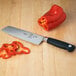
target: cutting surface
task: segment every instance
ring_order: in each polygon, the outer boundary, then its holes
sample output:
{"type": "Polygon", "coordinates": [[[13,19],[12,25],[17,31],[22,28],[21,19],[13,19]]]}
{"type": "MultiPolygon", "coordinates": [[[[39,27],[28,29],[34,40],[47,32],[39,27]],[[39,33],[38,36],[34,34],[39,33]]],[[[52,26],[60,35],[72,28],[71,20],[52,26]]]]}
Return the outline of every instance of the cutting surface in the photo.
{"type": "Polygon", "coordinates": [[[5,60],[1,58],[0,59],[0,76],[76,76],[76,49],[74,52],[70,53],[65,50],[57,48],[44,42],[38,46],[36,45],[31,44],[25,41],[23,41],[8,35],[5,33],[1,31],[2,28],[8,25],[17,27],[21,29],[25,30],[45,36],[50,37],[51,37],[65,41],[73,44],[76,45],[76,0],[0,0],[0,48],[1,47],[3,43],[12,43],[12,41],[19,41],[23,43],[24,45],[24,46],[28,47],[31,51],[31,53],[27,55],[20,55],[12,56],[12,58],[5,60]],[[57,4],[61,6],[63,8],[67,15],[67,18],[65,22],[59,27],[53,30],[48,32],[43,29],[43,28],[39,26],[37,22],[38,18],[39,18],[50,9],[53,4],[57,4]]]}

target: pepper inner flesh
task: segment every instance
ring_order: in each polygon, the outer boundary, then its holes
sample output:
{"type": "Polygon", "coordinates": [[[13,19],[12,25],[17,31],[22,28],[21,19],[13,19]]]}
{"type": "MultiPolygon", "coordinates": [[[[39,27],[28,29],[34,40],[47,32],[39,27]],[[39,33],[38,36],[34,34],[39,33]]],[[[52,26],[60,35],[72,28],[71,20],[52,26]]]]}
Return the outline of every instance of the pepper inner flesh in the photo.
{"type": "Polygon", "coordinates": [[[40,22],[40,24],[44,25],[46,23],[46,19],[44,18],[42,18],[40,22]]]}

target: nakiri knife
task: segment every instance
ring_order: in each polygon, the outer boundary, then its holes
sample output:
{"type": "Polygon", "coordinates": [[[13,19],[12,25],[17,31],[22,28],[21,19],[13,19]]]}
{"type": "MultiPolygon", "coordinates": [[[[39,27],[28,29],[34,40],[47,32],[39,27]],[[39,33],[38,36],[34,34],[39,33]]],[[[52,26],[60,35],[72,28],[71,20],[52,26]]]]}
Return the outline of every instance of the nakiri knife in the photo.
{"type": "Polygon", "coordinates": [[[7,33],[8,33],[8,34],[21,39],[32,43],[35,44],[39,45],[41,42],[46,41],[48,43],[60,48],[67,50],[69,52],[70,52],[74,51],[75,47],[75,46],[69,43],[62,41],[52,38],[48,37],[44,37],[40,35],[26,31],[20,29],[15,27],[9,26],[6,27],[1,30],[5,32],[7,33]]]}

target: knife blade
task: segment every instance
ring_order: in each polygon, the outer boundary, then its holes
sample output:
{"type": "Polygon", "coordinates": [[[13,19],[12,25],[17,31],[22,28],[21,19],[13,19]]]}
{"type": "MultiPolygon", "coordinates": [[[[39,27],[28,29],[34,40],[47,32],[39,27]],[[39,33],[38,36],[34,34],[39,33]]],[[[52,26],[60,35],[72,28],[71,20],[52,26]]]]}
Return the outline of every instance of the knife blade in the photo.
{"type": "Polygon", "coordinates": [[[55,39],[54,38],[46,37],[33,33],[23,30],[20,29],[15,27],[9,26],[6,27],[1,30],[5,32],[7,33],[8,33],[8,34],[21,39],[32,43],[35,44],[39,45],[41,42],[46,41],[46,42],[55,46],[69,51],[70,52],[74,51],[75,47],[75,46],[69,43],[55,39]]]}

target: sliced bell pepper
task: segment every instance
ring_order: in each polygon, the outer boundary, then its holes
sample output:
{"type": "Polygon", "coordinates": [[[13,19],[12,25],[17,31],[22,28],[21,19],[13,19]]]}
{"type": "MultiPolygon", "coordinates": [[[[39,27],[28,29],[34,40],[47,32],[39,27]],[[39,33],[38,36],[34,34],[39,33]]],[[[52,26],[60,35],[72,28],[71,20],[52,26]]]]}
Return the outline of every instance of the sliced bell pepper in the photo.
{"type": "Polygon", "coordinates": [[[7,52],[9,51],[3,48],[0,48],[0,57],[4,58],[2,59],[7,59],[11,57],[11,55],[7,52]]]}
{"type": "Polygon", "coordinates": [[[0,49],[0,57],[4,58],[2,59],[7,59],[14,55],[19,54],[29,54],[30,52],[29,48],[23,46],[23,44],[17,41],[14,41],[10,44],[3,44],[1,48],[0,49]]]}
{"type": "Polygon", "coordinates": [[[30,52],[29,48],[23,46],[23,44],[17,41],[13,41],[12,44],[14,44],[18,46],[18,48],[19,49],[15,50],[15,54],[24,54],[22,53],[26,54],[29,54],[30,52]]]}
{"type": "Polygon", "coordinates": [[[15,52],[16,49],[18,48],[17,45],[13,44],[3,44],[2,48],[8,50],[8,53],[12,55],[16,55],[15,52]]]}

